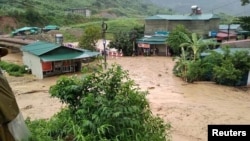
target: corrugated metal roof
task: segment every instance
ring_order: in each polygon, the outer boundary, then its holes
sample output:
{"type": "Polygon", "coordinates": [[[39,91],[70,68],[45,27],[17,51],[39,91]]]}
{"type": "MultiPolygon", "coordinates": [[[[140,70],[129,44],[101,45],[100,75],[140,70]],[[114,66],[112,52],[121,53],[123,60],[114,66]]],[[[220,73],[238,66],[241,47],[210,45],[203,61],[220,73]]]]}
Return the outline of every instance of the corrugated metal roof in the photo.
{"type": "Polygon", "coordinates": [[[137,40],[136,42],[139,43],[156,44],[166,44],[166,42],[167,36],[152,36],[150,37],[143,37],[137,40]]]}
{"type": "Polygon", "coordinates": [[[238,35],[231,33],[227,34],[229,33],[220,32],[218,33],[217,33],[216,37],[222,38],[231,37],[236,37],[238,35]]]}
{"type": "Polygon", "coordinates": [[[39,41],[32,43],[22,47],[21,50],[25,52],[28,52],[37,56],[39,56],[46,53],[51,51],[55,49],[60,47],[62,45],[58,44],[52,43],[42,41],[39,41]]]}
{"type": "Polygon", "coordinates": [[[39,28],[37,27],[24,27],[20,28],[12,32],[12,34],[16,34],[20,32],[30,31],[31,32],[35,32],[39,30],[39,28]]]}
{"type": "Polygon", "coordinates": [[[70,60],[83,58],[86,58],[96,56],[100,54],[99,52],[93,52],[89,50],[75,48],[71,48],[62,46],[59,44],[51,43],[42,41],[38,41],[22,47],[21,50],[25,52],[28,52],[35,55],[40,57],[43,61],[51,61],[70,60]]]}
{"type": "MultiPolygon", "coordinates": [[[[232,53],[232,54],[238,51],[248,51],[250,56],[250,48],[230,48],[230,53],[232,53]]],[[[214,49],[212,50],[219,53],[223,53],[223,52],[222,48],[216,48],[218,49],[214,49]]],[[[208,52],[204,52],[200,54],[202,55],[200,56],[206,56],[211,54],[208,52]]]]}
{"type": "MultiPolygon", "coordinates": [[[[241,24],[230,24],[230,29],[233,30],[235,30],[240,29],[238,30],[242,29],[240,25],[241,24]]],[[[229,25],[223,24],[224,25],[219,25],[219,30],[228,30],[229,26],[229,25]]]]}
{"type": "Polygon", "coordinates": [[[70,60],[76,59],[87,58],[96,56],[100,54],[101,53],[97,52],[86,51],[84,52],[73,53],[61,54],[47,55],[43,55],[40,57],[43,61],[44,62],[55,61],[70,60]]]}
{"type": "Polygon", "coordinates": [[[60,27],[56,25],[48,25],[43,28],[45,30],[56,30],[60,29],[60,27]]]}
{"type": "Polygon", "coordinates": [[[213,14],[200,14],[198,15],[155,15],[147,18],[144,20],[208,20],[212,19],[219,18],[219,17],[213,14]]]}

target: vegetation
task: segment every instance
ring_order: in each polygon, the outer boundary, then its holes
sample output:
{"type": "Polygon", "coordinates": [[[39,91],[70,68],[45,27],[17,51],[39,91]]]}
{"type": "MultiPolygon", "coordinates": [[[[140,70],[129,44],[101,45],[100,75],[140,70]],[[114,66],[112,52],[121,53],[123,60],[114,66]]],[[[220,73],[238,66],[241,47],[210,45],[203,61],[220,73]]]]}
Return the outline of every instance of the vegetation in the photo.
{"type": "MultiPolygon", "coordinates": [[[[193,53],[188,53],[184,48],[185,42],[180,46],[182,46],[182,53],[180,57],[176,57],[177,60],[175,65],[173,71],[175,75],[182,78],[188,82],[201,81],[199,80],[208,81],[213,81],[219,84],[234,86],[245,85],[246,82],[245,77],[250,69],[250,57],[247,51],[238,51],[234,53],[231,53],[229,47],[222,47],[223,53],[220,53],[210,50],[210,55],[201,58],[201,52],[204,52],[205,47],[198,44],[193,44],[188,46],[192,47],[193,53]]],[[[198,41],[197,39],[192,41],[198,41]]],[[[195,37],[193,33],[193,38],[195,37]]]]}
{"type": "Polygon", "coordinates": [[[250,2],[249,0],[241,0],[243,6],[249,4],[250,2]]]}
{"type": "Polygon", "coordinates": [[[220,17],[220,24],[232,24],[235,19],[237,19],[235,16],[229,15],[226,13],[218,13],[217,16],[220,17]]]}
{"type": "Polygon", "coordinates": [[[200,37],[199,39],[196,33],[192,33],[192,37],[190,39],[189,36],[187,34],[180,32],[180,36],[181,34],[184,40],[185,40],[184,43],[183,43],[179,46],[183,48],[186,47],[186,50],[189,50],[187,51],[191,50],[191,51],[190,55],[195,62],[199,57],[200,53],[206,49],[208,49],[205,47],[207,47],[203,41],[204,40],[200,37]]]}
{"type": "Polygon", "coordinates": [[[216,83],[221,84],[229,85],[233,86],[240,85],[245,85],[244,78],[248,73],[250,69],[250,62],[249,52],[245,51],[238,51],[232,54],[229,49],[230,48],[224,48],[223,50],[223,54],[220,61],[220,64],[215,66],[214,67],[212,73],[213,71],[213,78],[216,83]]]}
{"type": "Polygon", "coordinates": [[[0,67],[8,73],[9,75],[14,76],[22,76],[26,73],[28,72],[25,70],[25,66],[21,66],[16,64],[3,61],[0,61],[0,67]]]}
{"type": "Polygon", "coordinates": [[[234,20],[234,22],[240,24],[243,29],[247,31],[250,31],[250,16],[241,16],[243,17],[239,17],[234,20]]]}
{"type": "Polygon", "coordinates": [[[137,48],[136,44],[135,43],[136,39],[141,38],[143,35],[144,31],[144,27],[142,26],[139,26],[135,27],[126,32],[115,33],[114,35],[114,39],[112,40],[111,41],[109,45],[110,48],[115,48],[119,50],[120,51],[122,51],[124,56],[130,56],[135,55],[134,53],[136,52],[137,48]]]}
{"type": "MultiPolygon", "coordinates": [[[[120,32],[124,32],[128,34],[133,29],[138,27],[142,27],[144,23],[144,21],[136,18],[116,18],[118,19],[101,20],[92,22],[84,23],[79,24],[71,25],[72,28],[82,28],[84,29],[91,25],[101,27],[103,20],[107,25],[108,27],[106,33],[106,39],[112,40],[113,39],[114,39],[115,34],[122,33],[120,32]]],[[[139,33],[143,35],[144,34],[143,32],[145,31],[143,31],[139,33]]]]}
{"type": "Polygon", "coordinates": [[[53,85],[50,89],[51,96],[59,98],[64,103],[66,103],[67,107],[47,121],[45,120],[37,120],[33,121],[27,120],[27,124],[32,132],[32,141],[44,141],[42,140],[50,141],[54,140],[81,141],[105,141],[141,141],[145,140],[160,141],[164,141],[169,140],[169,131],[170,125],[163,122],[163,120],[158,117],[153,116],[150,110],[149,104],[145,96],[148,93],[141,91],[129,77],[127,71],[122,70],[121,66],[113,66],[105,71],[98,70],[94,72],[86,74],[81,77],[73,76],[75,77],[61,77],[54,86],[53,85]]]}
{"type": "Polygon", "coordinates": [[[122,51],[123,55],[126,56],[132,56],[133,52],[133,44],[131,40],[130,39],[128,34],[124,32],[119,32],[121,33],[116,33],[114,38],[115,38],[114,40],[110,42],[109,47],[111,48],[115,48],[119,50],[117,51],[122,51]]]}
{"type": "Polygon", "coordinates": [[[183,25],[177,25],[170,33],[166,41],[169,46],[170,46],[171,54],[175,56],[179,56],[181,53],[181,49],[180,45],[185,42],[184,36],[191,36],[190,30],[189,32],[183,25]]]}
{"type": "Polygon", "coordinates": [[[97,17],[100,21],[101,18],[106,18],[129,17],[142,17],[148,15],[152,15],[157,13],[161,10],[161,13],[170,13],[170,11],[165,8],[160,8],[150,3],[145,0],[144,1],[138,0],[130,1],[132,0],[116,0],[115,2],[111,0],[91,0],[93,1],[87,0],[42,0],[44,1],[36,0],[0,0],[0,16],[10,16],[16,18],[21,24],[28,26],[38,26],[50,24],[65,25],[94,21],[95,21],[97,17]],[[78,8],[83,7],[89,9],[91,12],[91,18],[87,17],[82,14],[72,14],[66,11],[70,8],[78,8]]]}
{"type": "Polygon", "coordinates": [[[101,28],[98,26],[90,26],[88,27],[84,30],[84,33],[81,38],[79,43],[79,47],[84,48],[82,49],[87,49],[93,51],[97,49],[95,48],[96,46],[97,41],[101,38],[101,28]]]}

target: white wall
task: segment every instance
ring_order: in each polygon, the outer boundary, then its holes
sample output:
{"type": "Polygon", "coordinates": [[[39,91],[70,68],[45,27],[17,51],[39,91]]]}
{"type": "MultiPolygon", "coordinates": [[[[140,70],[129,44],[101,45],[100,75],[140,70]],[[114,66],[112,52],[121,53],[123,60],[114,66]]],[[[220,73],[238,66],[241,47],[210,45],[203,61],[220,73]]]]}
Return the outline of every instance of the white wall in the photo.
{"type": "Polygon", "coordinates": [[[37,78],[42,79],[43,79],[43,74],[41,62],[39,57],[34,55],[27,52],[23,52],[23,61],[24,65],[28,66],[31,70],[33,75],[35,75],[37,78]]]}
{"type": "Polygon", "coordinates": [[[247,86],[250,86],[250,70],[248,74],[247,86]]]}

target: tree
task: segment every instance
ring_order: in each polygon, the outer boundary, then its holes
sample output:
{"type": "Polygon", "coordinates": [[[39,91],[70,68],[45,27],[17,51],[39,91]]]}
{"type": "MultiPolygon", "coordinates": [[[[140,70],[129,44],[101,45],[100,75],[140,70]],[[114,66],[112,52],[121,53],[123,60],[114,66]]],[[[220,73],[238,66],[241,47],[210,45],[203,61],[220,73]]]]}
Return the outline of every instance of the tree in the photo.
{"type": "Polygon", "coordinates": [[[129,36],[131,43],[132,41],[133,49],[133,55],[136,55],[136,52],[138,52],[138,49],[135,42],[136,42],[136,39],[138,39],[142,37],[143,37],[144,33],[144,31],[145,27],[143,26],[139,27],[138,25],[138,27],[134,27],[134,29],[133,29],[129,32],[129,36]]]}
{"type": "Polygon", "coordinates": [[[81,38],[79,42],[79,47],[85,49],[92,50],[92,51],[96,50],[96,44],[99,38],[100,40],[101,36],[101,28],[98,26],[88,26],[84,31],[84,33],[81,38]]]}
{"type": "Polygon", "coordinates": [[[133,52],[133,41],[130,40],[130,37],[128,33],[124,32],[118,32],[120,33],[115,33],[114,36],[114,40],[111,41],[109,45],[110,48],[115,48],[122,52],[124,56],[132,56],[133,52]]]}
{"type": "Polygon", "coordinates": [[[173,73],[177,76],[180,77],[186,81],[188,81],[187,78],[187,74],[188,64],[190,63],[187,59],[187,54],[183,47],[181,47],[181,52],[180,56],[177,56],[173,59],[176,60],[177,60],[173,69],[173,73]]]}
{"type": "Polygon", "coordinates": [[[185,41],[185,39],[183,37],[183,33],[189,36],[190,36],[190,32],[182,25],[177,25],[170,33],[167,39],[166,40],[168,46],[170,46],[171,54],[175,56],[177,56],[181,54],[181,49],[180,44],[184,43],[185,41]]]}
{"type": "Polygon", "coordinates": [[[39,12],[38,12],[33,8],[27,8],[24,14],[25,19],[27,24],[34,26],[32,25],[37,25],[43,23],[43,18],[39,12]]]}
{"type": "Polygon", "coordinates": [[[142,91],[136,86],[134,81],[129,78],[127,71],[122,70],[121,66],[114,65],[105,71],[99,70],[92,73],[85,74],[83,77],[61,77],[54,86],[50,88],[51,95],[58,98],[69,106],[63,110],[46,123],[42,122],[42,124],[36,123],[33,124],[29,122],[29,127],[34,127],[31,129],[34,140],[38,140],[37,136],[42,140],[50,140],[50,138],[55,140],[82,141],[147,141],[169,141],[169,127],[171,126],[165,124],[162,119],[153,115],[150,110],[149,104],[146,98],[147,92],[142,91]]]}
{"type": "Polygon", "coordinates": [[[111,48],[115,48],[119,50],[120,51],[122,51],[124,56],[130,56],[134,54],[132,53],[136,53],[136,49],[137,51],[138,49],[135,43],[136,39],[143,37],[144,33],[144,26],[136,26],[132,28],[134,29],[130,29],[129,32],[119,32],[114,34],[114,39],[110,42],[109,47],[111,48]]]}
{"type": "Polygon", "coordinates": [[[242,6],[246,5],[250,3],[250,0],[241,0],[242,6]]]}
{"type": "Polygon", "coordinates": [[[188,50],[190,48],[192,51],[193,60],[195,61],[200,57],[200,53],[203,51],[204,51],[205,46],[206,48],[204,41],[203,43],[203,39],[202,38],[198,38],[197,34],[196,33],[192,33],[192,37],[190,39],[189,36],[187,34],[181,33],[180,33],[185,41],[185,42],[180,45],[180,47],[187,47],[188,50]]]}
{"type": "Polygon", "coordinates": [[[240,16],[242,17],[239,17],[233,21],[236,23],[239,23],[244,30],[250,31],[250,16],[240,16]]]}

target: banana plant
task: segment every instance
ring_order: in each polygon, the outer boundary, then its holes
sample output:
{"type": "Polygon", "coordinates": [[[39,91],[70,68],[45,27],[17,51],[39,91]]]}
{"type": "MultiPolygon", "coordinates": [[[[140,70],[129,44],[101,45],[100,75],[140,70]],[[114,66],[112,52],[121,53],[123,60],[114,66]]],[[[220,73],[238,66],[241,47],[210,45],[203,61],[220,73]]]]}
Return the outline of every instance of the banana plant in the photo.
{"type": "Polygon", "coordinates": [[[183,33],[181,33],[183,37],[185,40],[186,41],[179,46],[182,47],[187,47],[188,50],[190,48],[192,51],[193,59],[194,61],[198,59],[200,55],[200,54],[204,49],[205,43],[202,38],[199,38],[196,33],[192,33],[191,39],[187,34],[183,33]]]}

